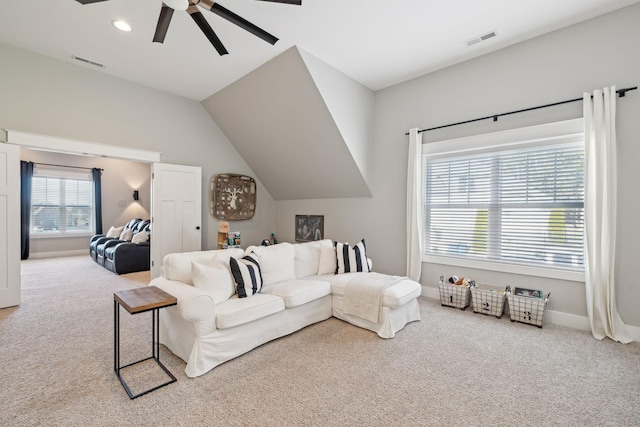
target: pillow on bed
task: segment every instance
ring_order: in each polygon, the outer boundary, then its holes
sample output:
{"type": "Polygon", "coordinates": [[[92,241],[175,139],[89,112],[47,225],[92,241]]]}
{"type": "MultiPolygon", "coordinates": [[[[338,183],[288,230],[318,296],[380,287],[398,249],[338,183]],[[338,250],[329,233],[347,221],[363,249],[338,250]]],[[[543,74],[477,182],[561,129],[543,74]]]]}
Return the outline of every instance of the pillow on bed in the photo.
{"type": "Polygon", "coordinates": [[[347,243],[335,242],[336,250],[336,274],[354,272],[368,272],[370,271],[367,259],[365,240],[363,239],[351,249],[347,243]]]}
{"type": "Polygon", "coordinates": [[[232,275],[236,284],[236,292],[239,298],[249,297],[259,292],[262,286],[262,277],[258,259],[256,255],[252,253],[247,255],[240,259],[230,257],[229,261],[232,275]]]}

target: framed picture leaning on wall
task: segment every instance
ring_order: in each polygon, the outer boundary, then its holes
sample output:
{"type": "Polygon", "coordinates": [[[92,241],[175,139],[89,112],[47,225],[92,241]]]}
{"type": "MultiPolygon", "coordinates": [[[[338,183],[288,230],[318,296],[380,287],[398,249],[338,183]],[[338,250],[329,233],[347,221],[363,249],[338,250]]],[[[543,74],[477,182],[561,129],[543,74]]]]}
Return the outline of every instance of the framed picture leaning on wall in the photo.
{"type": "Polygon", "coordinates": [[[320,240],[324,239],[324,216],[320,215],[296,215],[295,220],[295,240],[299,242],[304,242],[320,240]]]}

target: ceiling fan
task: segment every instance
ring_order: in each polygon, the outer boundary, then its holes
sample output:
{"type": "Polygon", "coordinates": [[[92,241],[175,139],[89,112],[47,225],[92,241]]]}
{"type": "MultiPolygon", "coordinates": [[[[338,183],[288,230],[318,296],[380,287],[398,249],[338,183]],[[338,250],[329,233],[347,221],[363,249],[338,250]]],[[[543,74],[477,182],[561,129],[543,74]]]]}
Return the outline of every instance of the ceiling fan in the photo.
{"type": "MultiPolygon", "coordinates": [[[[153,40],[154,42],[163,43],[173,14],[174,10],[182,11],[186,11],[195,22],[220,55],[228,54],[228,52],[205,18],[200,11],[199,7],[217,14],[218,15],[254,35],[273,45],[279,40],[276,37],[222,6],[214,0],[163,0],[163,2],[153,40]]],[[[302,5],[302,0],[258,0],[285,4],[302,5]]],[[[75,0],[84,5],[108,0],[75,0]]]]}

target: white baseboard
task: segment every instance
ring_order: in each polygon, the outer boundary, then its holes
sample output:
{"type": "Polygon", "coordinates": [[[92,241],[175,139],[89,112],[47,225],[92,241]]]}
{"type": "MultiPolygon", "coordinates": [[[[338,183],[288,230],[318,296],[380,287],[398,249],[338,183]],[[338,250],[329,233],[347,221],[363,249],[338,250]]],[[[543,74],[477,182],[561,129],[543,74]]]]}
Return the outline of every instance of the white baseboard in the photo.
{"type": "MultiPolygon", "coordinates": [[[[547,310],[545,318],[545,323],[549,323],[581,330],[590,330],[590,325],[588,317],[565,313],[551,310],[547,310]]],[[[423,286],[422,289],[422,296],[433,299],[438,300],[440,299],[439,290],[438,288],[423,286]]],[[[629,334],[634,341],[640,341],[640,327],[627,325],[627,329],[629,334]]]]}
{"type": "Polygon", "coordinates": [[[631,338],[635,341],[640,341],[640,327],[629,325],[627,325],[627,329],[631,338]]]}
{"type": "Polygon", "coordinates": [[[429,298],[438,300],[440,299],[439,290],[438,288],[423,286],[422,287],[422,291],[421,295],[426,297],[429,298]]]}
{"type": "Polygon", "coordinates": [[[590,330],[590,325],[588,317],[584,316],[575,315],[557,311],[547,310],[546,313],[545,322],[568,327],[581,330],[590,330]]]}
{"type": "Polygon", "coordinates": [[[32,253],[29,255],[29,259],[38,259],[53,258],[71,256],[85,255],[89,256],[88,250],[84,249],[80,249],[78,250],[60,251],[48,252],[32,253]]]}

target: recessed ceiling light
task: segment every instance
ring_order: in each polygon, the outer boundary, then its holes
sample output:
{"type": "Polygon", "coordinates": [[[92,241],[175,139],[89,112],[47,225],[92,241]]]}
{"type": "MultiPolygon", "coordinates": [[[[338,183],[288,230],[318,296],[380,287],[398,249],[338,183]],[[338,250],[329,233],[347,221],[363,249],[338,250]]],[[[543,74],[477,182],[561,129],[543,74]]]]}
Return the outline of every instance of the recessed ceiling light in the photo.
{"type": "Polygon", "coordinates": [[[126,21],[122,20],[114,20],[112,23],[116,28],[124,32],[129,32],[133,29],[131,27],[126,21]]]}

